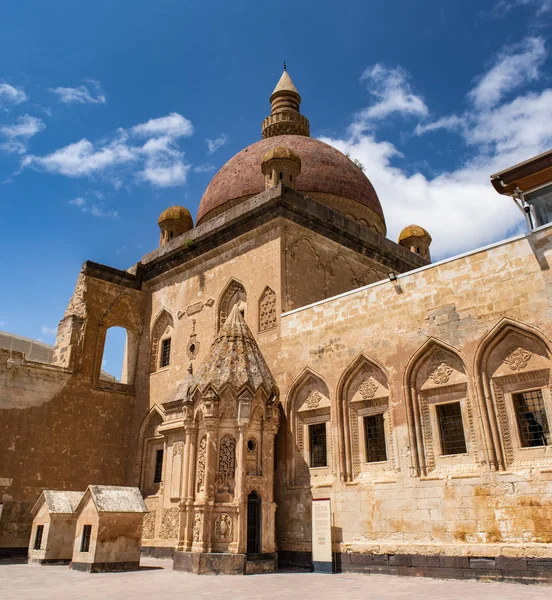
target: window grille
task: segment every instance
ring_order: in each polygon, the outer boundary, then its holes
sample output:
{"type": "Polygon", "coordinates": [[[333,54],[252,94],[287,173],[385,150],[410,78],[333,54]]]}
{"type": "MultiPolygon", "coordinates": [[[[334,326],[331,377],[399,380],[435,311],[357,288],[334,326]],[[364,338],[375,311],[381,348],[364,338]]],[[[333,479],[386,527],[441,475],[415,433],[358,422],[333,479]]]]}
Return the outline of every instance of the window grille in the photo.
{"type": "Polygon", "coordinates": [[[460,402],[443,404],[436,406],[440,432],[442,453],[444,455],[462,454],[467,452],[462,417],[460,402]]]}
{"type": "Polygon", "coordinates": [[[163,460],[164,450],[156,450],[156,457],[154,477],[154,483],[156,484],[162,482],[162,474],[163,460]]]}
{"type": "Polygon", "coordinates": [[[522,447],[533,447],[546,446],[550,441],[550,435],[548,422],[541,389],[518,393],[513,395],[513,399],[522,447]]]}
{"type": "Polygon", "coordinates": [[[326,423],[319,423],[321,424],[310,425],[309,428],[310,468],[323,467],[327,466],[326,430],[326,423]]]}
{"type": "Polygon", "coordinates": [[[366,462],[381,462],[387,460],[385,437],[385,431],[384,414],[380,413],[375,415],[364,417],[364,423],[366,450],[366,462]]]}
{"type": "Polygon", "coordinates": [[[81,549],[80,551],[85,553],[89,552],[91,535],[92,525],[84,525],[83,528],[81,544],[81,549]]]}
{"type": "Polygon", "coordinates": [[[167,338],[162,341],[162,347],[160,367],[164,367],[169,366],[170,362],[171,346],[171,338],[167,338]]]}
{"type": "Polygon", "coordinates": [[[34,547],[35,550],[39,550],[41,549],[42,541],[44,526],[42,525],[38,525],[36,531],[36,533],[34,547]]]}

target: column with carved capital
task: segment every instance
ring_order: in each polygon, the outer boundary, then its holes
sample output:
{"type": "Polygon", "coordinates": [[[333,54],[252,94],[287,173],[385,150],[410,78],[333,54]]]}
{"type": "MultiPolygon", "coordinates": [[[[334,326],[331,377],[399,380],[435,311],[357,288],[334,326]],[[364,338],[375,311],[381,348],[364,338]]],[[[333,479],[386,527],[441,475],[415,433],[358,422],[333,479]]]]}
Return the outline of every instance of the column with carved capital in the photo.
{"type": "Polygon", "coordinates": [[[238,506],[238,522],[236,540],[238,553],[246,553],[247,547],[247,496],[245,487],[246,477],[245,445],[246,441],[246,430],[250,420],[252,396],[247,391],[242,393],[238,400],[238,441],[236,451],[236,479],[235,500],[238,506]]]}
{"type": "Polygon", "coordinates": [[[182,499],[180,505],[181,511],[179,547],[180,550],[190,550],[192,545],[193,537],[193,506],[194,492],[195,460],[196,462],[195,450],[197,438],[197,428],[190,424],[185,424],[185,441],[183,467],[182,488],[182,499]]]}

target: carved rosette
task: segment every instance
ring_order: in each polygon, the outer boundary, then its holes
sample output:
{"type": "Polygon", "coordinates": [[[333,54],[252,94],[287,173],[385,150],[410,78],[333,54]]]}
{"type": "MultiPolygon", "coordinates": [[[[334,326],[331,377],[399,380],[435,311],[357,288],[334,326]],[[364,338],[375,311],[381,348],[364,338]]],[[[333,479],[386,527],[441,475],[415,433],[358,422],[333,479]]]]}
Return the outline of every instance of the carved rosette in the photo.
{"type": "Polygon", "coordinates": [[[215,540],[223,542],[227,542],[232,540],[232,531],[233,527],[232,523],[232,519],[229,514],[225,513],[221,513],[216,519],[215,524],[215,540]]]}
{"type": "Polygon", "coordinates": [[[316,390],[312,390],[308,395],[306,399],[306,404],[309,409],[317,409],[323,397],[321,393],[316,390]]]}
{"type": "Polygon", "coordinates": [[[444,384],[448,382],[453,371],[453,369],[443,361],[439,363],[429,375],[429,378],[436,384],[440,385],[444,384]]]}
{"type": "Polygon", "coordinates": [[[203,525],[203,514],[196,513],[194,517],[193,532],[193,538],[194,542],[198,542],[201,540],[203,525]]]}
{"type": "Polygon", "coordinates": [[[363,400],[369,400],[374,398],[378,388],[377,384],[371,376],[367,380],[363,381],[359,387],[359,392],[363,400]]]}
{"type": "Polygon", "coordinates": [[[505,358],[503,362],[508,365],[510,369],[514,371],[519,370],[526,368],[533,354],[523,348],[518,347],[505,358]]]}

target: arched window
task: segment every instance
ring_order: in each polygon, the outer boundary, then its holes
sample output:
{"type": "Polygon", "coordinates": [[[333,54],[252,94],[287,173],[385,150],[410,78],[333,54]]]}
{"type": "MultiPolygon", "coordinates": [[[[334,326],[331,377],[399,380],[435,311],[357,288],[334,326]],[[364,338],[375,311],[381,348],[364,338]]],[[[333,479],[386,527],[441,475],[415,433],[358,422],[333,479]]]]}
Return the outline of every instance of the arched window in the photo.
{"type": "Polygon", "coordinates": [[[96,385],[102,389],[115,388],[121,384],[132,386],[134,381],[139,339],[143,326],[143,322],[135,300],[131,294],[125,292],[118,297],[107,310],[99,322],[94,376],[96,385]],[[102,371],[105,358],[107,368],[112,369],[110,362],[116,368],[120,363],[122,372],[119,380],[108,378],[102,371]],[[120,355],[120,349],[124,345],[123,357],[121,363],[115,354],[120,355]],[[109,358],[114,347],[113,358],[109,358]]]}
{"type": "Polygon", "coordinates": [[[446,475],[456,470],[464,472],[479,469],[476,458],[478,445],[469,383],[464,363],[456,351],[447,345],[432,339],[427,342],[412,358],[407,368],[407,397],[408,409],[411,415],[411,443],[414,450],[415,465],[420,474],[446,475]]]}
{"type": "Polygon", "coordinates": [[[152,329],[150,357],[150,372],[154,372],[167,367],[171,365],[171,355],[173,348],[173,341],[174,321],[172,316],[167,310],[163,309],[157,318],[152,329]]]}
{"type": "Polygon", "coordinates": [[[164,477],[164,464],[165,460],[164,443],[164,438],[158,431],[159,426],[163,423],[163,418],[157,407],[153,407],[141,426],[140,438],[142,445],[141,454],[140,481],[139,486],[144,497],[157,494],[164,477]]]}
{"type": "Polygon", "coordinates": [[[104,344],[102,361],[101,366],[100,379],[106,381],[115,381],[125,383],[124,378],[124,370],[127,342],[127,331],[124,327],[113,326],[107,330],[104,344]]]}
{"type": "Polygon", "coordinates": [[[312,483],[329,483],[334,480],[333,467],[330,400],[328,387],[321,378],[307,368],[292,386],[288,398],[288,407],[290,422],[289,457],[290,481],[300,485],[308,485],[312,483]]]}
{"type": "Polygon", "coordinates": [[[552,423],[552,366],[550,350],[538,333],[526,326],[505,320],[495,328],[483,342],[478,352],[477,368],[481,374],[480,395],[484,400],[484,411],[487,435],[491,452],[491,461],[496,461],[497,467],[502,469],[529,468],[533,466],[552,466],[552,456],[549,451],[552,441],[551,427],[552,423]]]}
{"type": "Polygon", "coordinates": [[[339,387],[339,414],[341,471],[345,480],[350,481],[357,478],[381,477],[386,472],[392,473],[394,469],[394,448],[392,423],[389,408],[389,385],[383,369],[364,355],[360,355],[347,369],[341,379],[339,387]]]}

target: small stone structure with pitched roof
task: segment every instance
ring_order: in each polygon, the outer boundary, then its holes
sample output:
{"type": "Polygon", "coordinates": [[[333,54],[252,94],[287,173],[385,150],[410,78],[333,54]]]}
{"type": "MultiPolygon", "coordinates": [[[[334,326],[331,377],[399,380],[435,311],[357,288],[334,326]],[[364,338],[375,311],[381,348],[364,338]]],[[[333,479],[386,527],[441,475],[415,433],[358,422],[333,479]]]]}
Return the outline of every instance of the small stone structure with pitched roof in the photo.
{"type": "Polygon", "coordinates": [[[73,557],[70,565],[72,569],[93,572],[133,570],[139,568],[143,519],[148,510],[144,503],[139,489],[134,487],[90,485],[76,508],[77,522],[73,548],[73,557]]]}
{"type": "Polygon", "coordinates": [[[29,562],[42,564],[69,563],[72,556],[76,525],[76,509],[85,492],[44,490],[31,511],[34,518],[31,533],[28,555],[29,562]]]}

